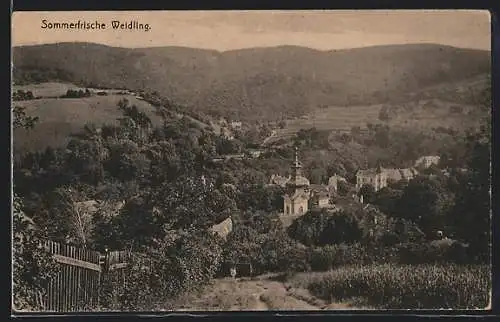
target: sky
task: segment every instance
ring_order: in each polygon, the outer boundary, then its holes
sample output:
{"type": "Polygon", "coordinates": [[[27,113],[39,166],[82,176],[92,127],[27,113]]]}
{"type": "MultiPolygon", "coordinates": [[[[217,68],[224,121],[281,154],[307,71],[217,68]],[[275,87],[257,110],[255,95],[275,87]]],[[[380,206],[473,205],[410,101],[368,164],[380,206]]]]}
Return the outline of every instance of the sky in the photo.
{"type": "Polygon", "coordinates": [[[211,49],[222,51],[254,47],[267,47],[283,45],[304,46],[320,50],[328,50],[363,47],[377,45],[420,43],[434,43],[464,48],[491,50],[490,16],[488,11],[452,10],[440,11],[408,10],[376,11],[372,10],[328,11],[286,11],[135,11],[121,12],[113,11],[63,12],[14,12],[12,18],[12,46],[67,42],[93,42],[111,46],[132,48],[166,46],[178,46],[211,49]],[[91,22],[98,21],[107,24],[106,30],[58,30],[41,28],[44,18],[47,23],[84,21],[91,22]],[[116,31],[111,28],[111,20],[126,22],[134,21],[152,26],[149,31],[131,30],[116,31]]]}

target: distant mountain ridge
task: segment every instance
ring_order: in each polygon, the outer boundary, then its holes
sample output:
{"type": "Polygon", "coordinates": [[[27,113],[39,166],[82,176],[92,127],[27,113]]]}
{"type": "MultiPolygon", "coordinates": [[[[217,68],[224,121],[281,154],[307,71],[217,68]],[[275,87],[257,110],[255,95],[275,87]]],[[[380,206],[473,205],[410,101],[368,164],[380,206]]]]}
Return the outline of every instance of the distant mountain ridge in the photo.
{"type": "Polygon", "coordinates": [[[133,49],[112,47],[89,43],[61,43],[44,45],[13,47],[14,79],[16,83],[61,80],[85,85],[155,91],[179,104],[214,115],[221,115],[248,121],[274,120],[302,115],[316,108],[335,105],[353,105],[387,103],[395,103],[409,99],[409,95],[424,88],[459,82],[482,75],[491,73],[491,53],[487,51],[464,49],[432,44],[396,45],[325,51],[321,51],[305,47],[287,46],[233,50],[224,52],[202,49],[179,47],[160,47],[133,49]]]}

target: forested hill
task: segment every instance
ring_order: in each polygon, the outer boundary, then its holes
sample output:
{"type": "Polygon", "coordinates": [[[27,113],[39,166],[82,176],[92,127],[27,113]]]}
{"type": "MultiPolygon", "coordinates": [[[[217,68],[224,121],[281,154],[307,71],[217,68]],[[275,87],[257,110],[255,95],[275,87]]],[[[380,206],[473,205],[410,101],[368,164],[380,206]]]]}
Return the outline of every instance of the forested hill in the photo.
{"type": "Polygon", "coordinates": [[[14,80],[16,84],[50,81],[67,81],[90,87],[126,88],[136,90],[156,91],[182,105],[194,108],[215,115],[220,114],[248,121],[253,120],[275,119],[300,115],[319,107],[334,105],[368,105],[380,103],[394,103],[414,98],[414,94],[428,87],[453,84],[481,75],[490,73],[491,63],[490,52],[430,44],[381,46],[342,50],[320,51],[302,47],[288,46],[246,49],[223,52],[193,48],[171,47],[136,49],[117,48],[87,43],[62,43],[46,45],[15,47],[13,51],[14,71],[14,80]]]}

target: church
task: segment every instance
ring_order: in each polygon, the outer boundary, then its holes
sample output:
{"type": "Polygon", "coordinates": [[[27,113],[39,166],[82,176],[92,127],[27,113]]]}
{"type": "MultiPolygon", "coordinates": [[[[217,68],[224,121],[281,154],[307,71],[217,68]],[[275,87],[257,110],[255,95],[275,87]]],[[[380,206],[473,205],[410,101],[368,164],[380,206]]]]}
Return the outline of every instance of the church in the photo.
{"type": "Polygon", "coordinates": [[[302,165],[298,158],[298,150],[296,147],[295,152],[294,159],[291,166],[291,173],[289,177],[285,178],[278,176],[272,176],[271,179],[272,184],[276,184],[284,187],[285,192],[283,196],[284,207],[283,207],[284,215],[295,216],[304,214],[312,208],[324,208],[330,206],[330,196],[336,192],[336,183],[330,187],[330,185],[311,184],[309,180],[302,175],[302,165]]]}
{"type": "Polygon", "coordinates": [[[291,167],[291,175],[285,186],[285,193],[283,197],[284,201],[284,211],[285,215],[299,215],[307,212],[309,207],[310,191],[310,181],[302,175],[302,166],[298,159],[298,149],[295,147],[295,155],[293,163],[291,167]]]}

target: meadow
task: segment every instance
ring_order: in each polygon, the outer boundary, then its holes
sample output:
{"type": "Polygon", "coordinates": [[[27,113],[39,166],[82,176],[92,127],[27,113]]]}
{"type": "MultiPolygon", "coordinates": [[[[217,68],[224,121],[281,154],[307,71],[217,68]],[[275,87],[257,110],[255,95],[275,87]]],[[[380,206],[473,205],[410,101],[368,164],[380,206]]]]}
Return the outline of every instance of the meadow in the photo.
{"type": "Polygon", "coordinates": [[[299,273],[288,278],[286,282],[294,287],[307,289],[316,297],[332,302],[353,301],[359,305],[382,309],[485,309],[490,305],[491,271],[487,265],[424,264],[420,265],[405,265],[379,264],[381,265],[347,266],[325,272],[299,273]]]}
{"type": "MultiPolygon", "coordinates": [[[[39,151],[44,149],[48,146],[57,147],[64,146],[70,138],[70,134],[78,132],[87,124],[103,125],[104,124],[115,124],[118,118],[122,117],[122,112],[118,109],[117,104],[120,100],[126,98],[131,104],[135,105],[141,110],[146,112],[155,125],[160,125],[162,121],[160,116],[156,114],[156,108],[144,101],[139,99],[132,95],[109,95],[105,96],[94,96],[82,98],[43,98],[32,100],[15,102],[15,105],[25,107],[27,115],[34,116],[38,116],[40,120],[35,129],[31,130],[21,129],[14,130],[14,153],[25,151],[39,151]]],[[[60,93],[53,88],[52,84],[48,84],[46,88],[37,93],[35,88],[34,94],[37,95],[42,92],[48,94],[60,93]]]]}
{"type": "MultiPolygon", "coordinates": [[[[86,88],[78,86],[74,84],[65,82],[44,82],[44,83],[24,85],[15,85],[12,87],[13,93],[19,90],[26,91],[31,91],[35,97],[48,98],[53,98],[58,97],[65,94],[69,90],[81,90],[85,91],[86,88]]],[[[122,90],[115,89],[106,89],[88,88],[92,92],[105,92],[109,94],[116,94],[122,90]]]]}
{"type": "MultiPolygon", "coordinates": [[[[441,126],[462,129],[466,125],[473,125],[473,119],[467,113],[475,107],[467,105],[449,102],[437,99],[427,100],[412,101],[399,105],[386,105],[390,119],[384,122],[391,127],[402,127],[415,129],[427,130],[441,126]],[[451,107],[458,107],[463,111],[454,114],[450,113],[451,107]]],[[[276,130],[276,134],[267,142],[270,143],[282,140],[290,139],[295,133],[301,129],[315,128],[320,131],[327,131],[350,132],[353,127],[358,127],[361,129],[366,129],[368,123],[374,124],[382,122],[379,117],[380,112],[385,106],[381,104],[376,105],[344,106],[334,106],[316,109],[307,115],[286,121],[285,127],[276,130]]]]}

